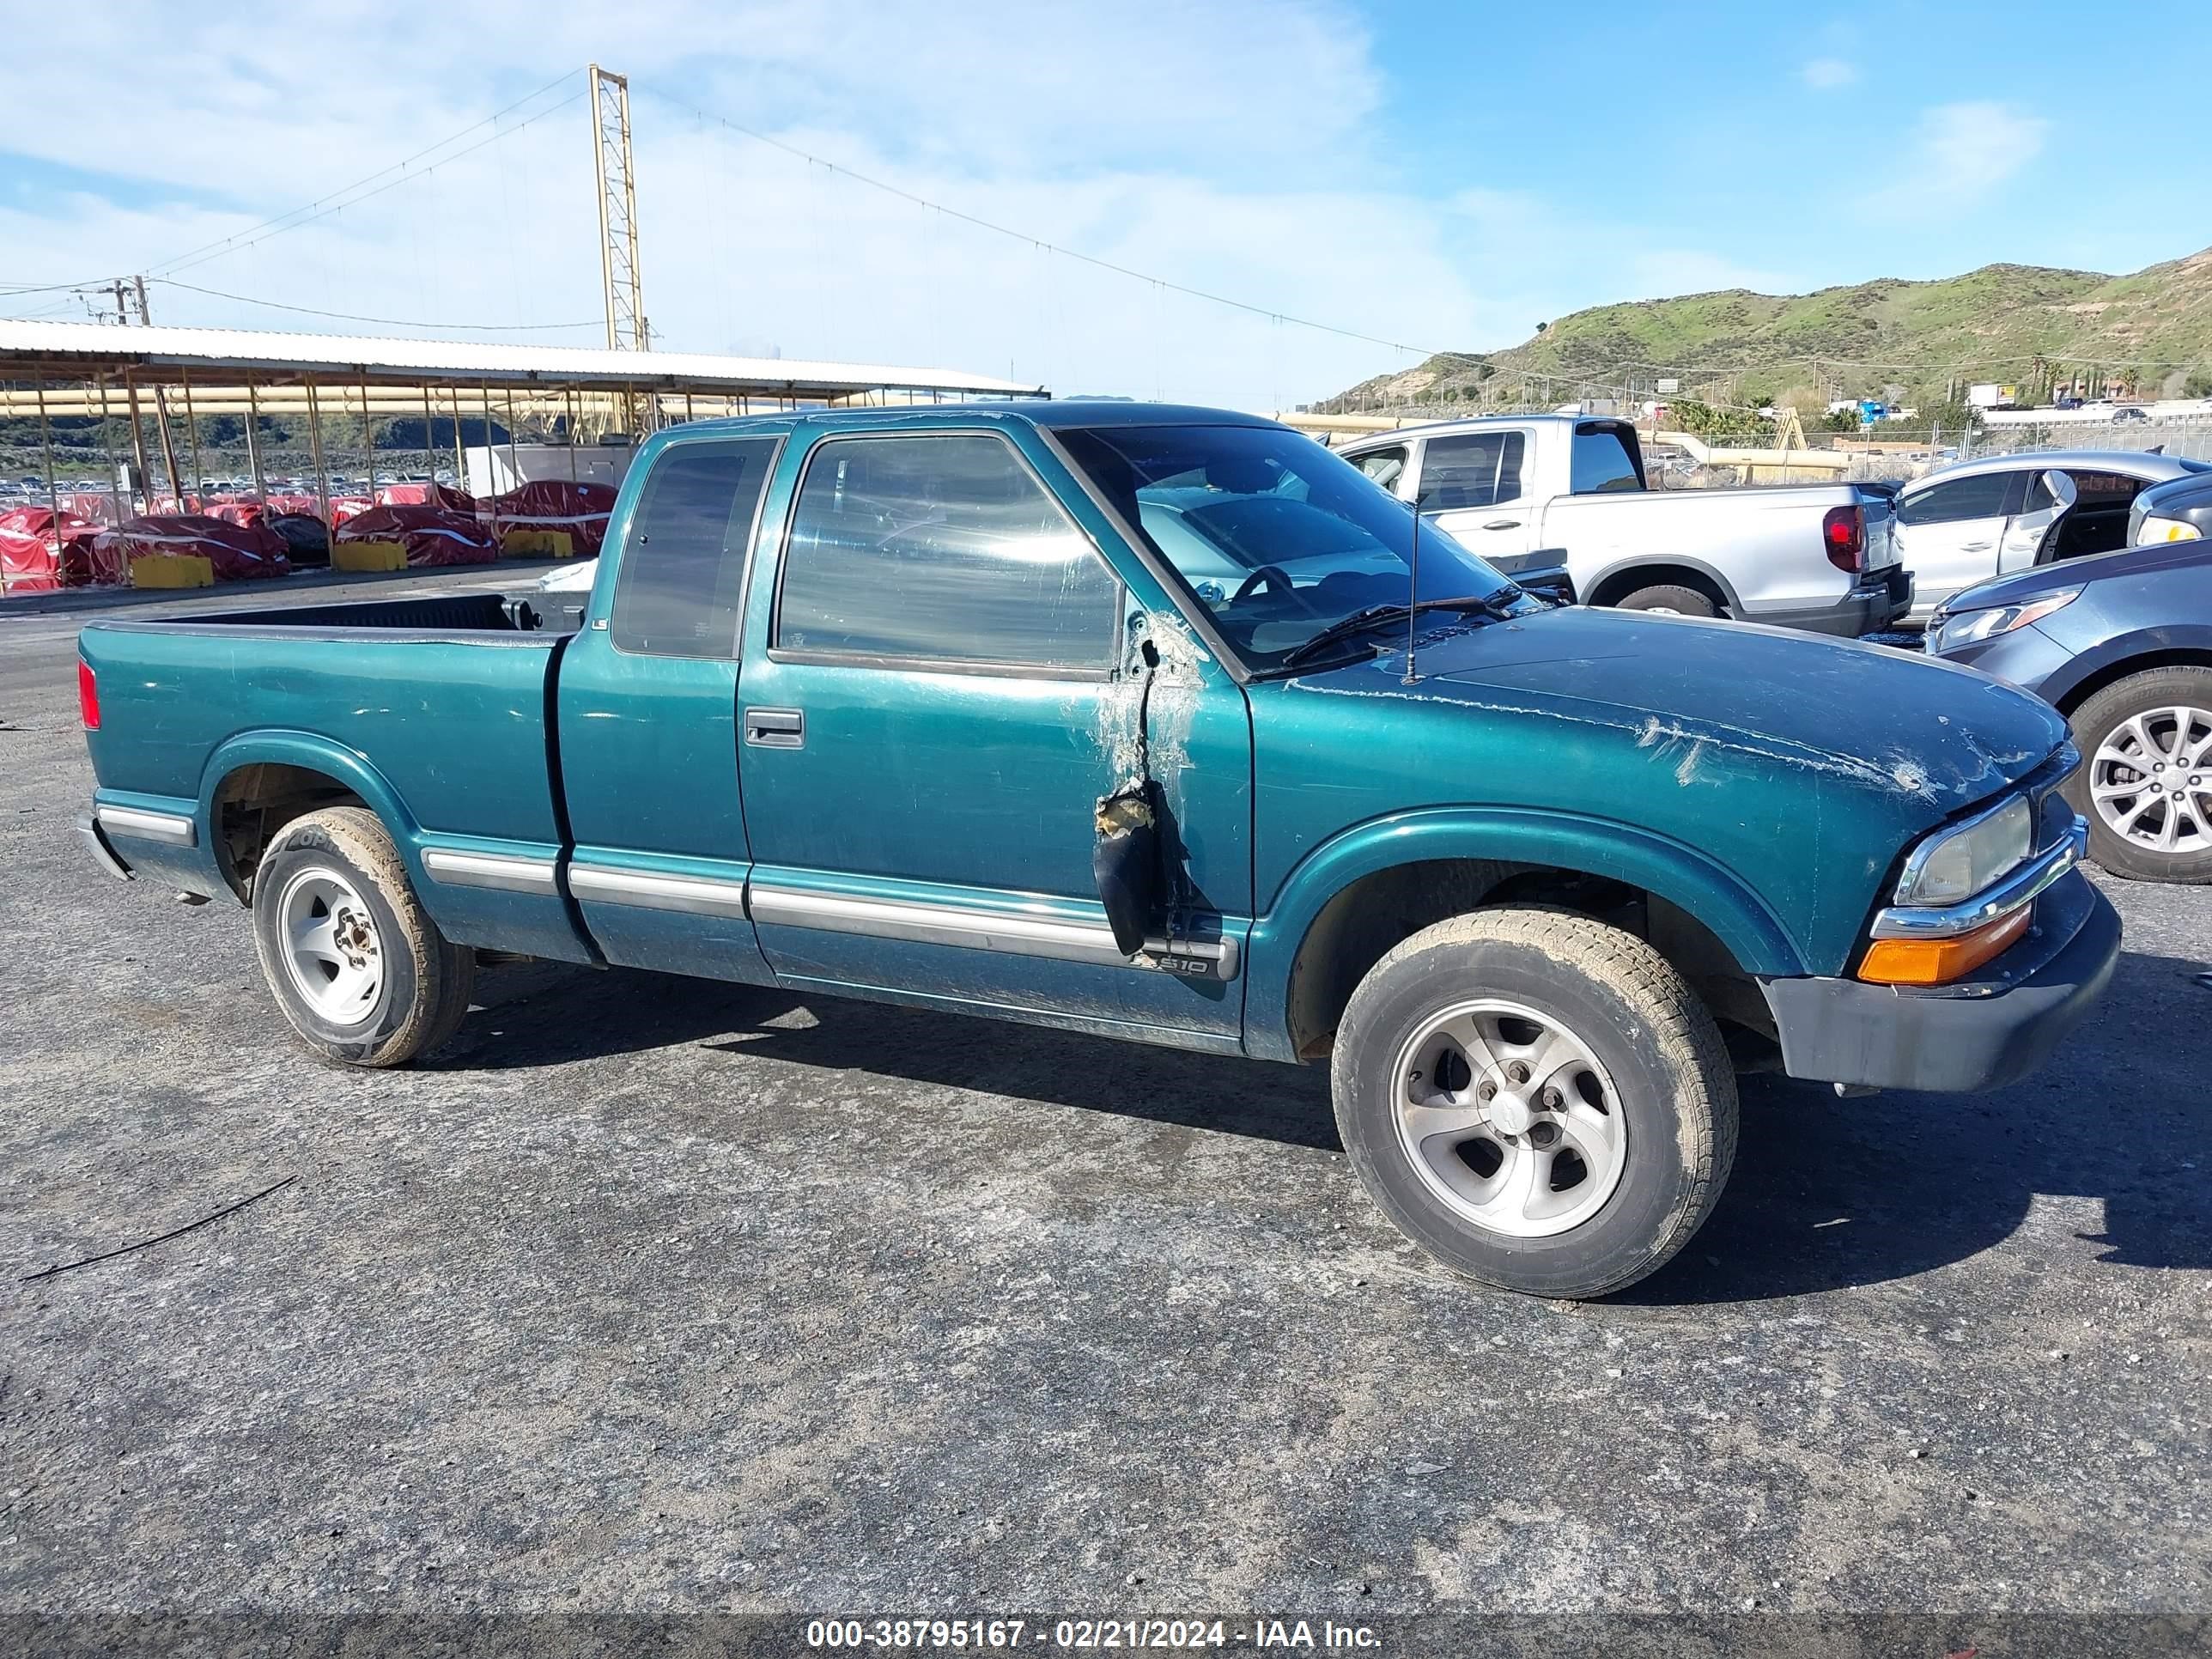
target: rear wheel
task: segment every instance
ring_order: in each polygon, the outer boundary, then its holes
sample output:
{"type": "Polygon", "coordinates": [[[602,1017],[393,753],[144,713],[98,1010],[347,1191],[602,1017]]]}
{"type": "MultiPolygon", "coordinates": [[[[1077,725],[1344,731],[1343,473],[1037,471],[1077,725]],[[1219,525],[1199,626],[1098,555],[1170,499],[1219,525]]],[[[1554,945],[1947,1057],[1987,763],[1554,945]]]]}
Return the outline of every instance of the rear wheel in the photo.
{"type": "Polygon", "coordinates": [[[1551,1297],[1589,1297],[1623,1289],[1661,1267],[1701,1225],[1724,1184],[1735,1146],[1737,1103],[1732,1068],[1715,1022],[1680,975],[1644,941],[1579,915],[1529,908],[1476,912],[1424,930],[1384,957],[1355,990],[1336,1037],[1332,1078],[1340,1129],[1352,1164],[1375,1200],[1403,1231],[1447,1265],[1492,1285],[1551,1297]]]}
{"type": "Polygon", "coordinates": [[[398,853],[378,818],[365,808],[337,807],[307,815],[283,826],[264,854],[255,874],[252,904],[257,952],[273,994],[296,1036],[313,1052],[329,1060],[374,1068],[401,1065],[446,1042],[466,1012],[477,963],[473,951],[448,943],[417,902],[398,853]]]}
{"type": "Polygon", "coordinates": [[[1721,611],[1712,599],[1703,592],[1680,585],[1656,585],[1635,590],[1614,602],[1616,608],[1709,618],[1717,617],[1721,611]]]}
{"type": "Polygon", "coordinates": [[[2065,787],[2068,799],[2089,823],[2090,855],[2105,869],[2123,878],[2184,884],[2212,883],[2212,667],[2179,665],[2146,671],[2106,686],[2076,708],[2070,720],[2085,763],[2065,787]]]}

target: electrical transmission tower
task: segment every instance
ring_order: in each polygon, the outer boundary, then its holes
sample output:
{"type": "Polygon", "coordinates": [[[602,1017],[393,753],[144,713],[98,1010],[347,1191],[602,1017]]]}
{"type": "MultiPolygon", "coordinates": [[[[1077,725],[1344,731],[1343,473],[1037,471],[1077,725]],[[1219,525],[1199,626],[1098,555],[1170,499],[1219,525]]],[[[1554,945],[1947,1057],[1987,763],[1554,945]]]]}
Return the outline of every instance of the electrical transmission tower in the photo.
{"type": "Polygon", "coordinates": [[[650,347],[649,325],[642,306],[629,94],[627,77],[604,70],[595,63],[588,66],[608,348],[643,350],[650,347]]]}

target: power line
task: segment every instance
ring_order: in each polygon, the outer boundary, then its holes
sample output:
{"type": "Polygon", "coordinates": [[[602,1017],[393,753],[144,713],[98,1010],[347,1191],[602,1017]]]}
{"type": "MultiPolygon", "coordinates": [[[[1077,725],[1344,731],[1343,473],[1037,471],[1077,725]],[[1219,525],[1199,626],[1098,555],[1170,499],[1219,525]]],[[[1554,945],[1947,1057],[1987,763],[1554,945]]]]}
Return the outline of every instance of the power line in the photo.
{"type": "Polygon", "coordinates": [[[1047,239],[1009,228],[925,198],[906,189],[816,155],[778,138],[656,92],[661,100],[702,122],[712,121],[729,131],[904,201],[1030,246],[1120,276],[1247,313],[1401,352],[1420,352],[1424,356],[1443,355],[1437,351],[1296,316],[1158,276],[1053,243],[1047,239]]]}
{"type": "Polygon", "coordinates": [[[298,306],[205,288],[167,277],[155,277],[149,280],[165,286],[240,303],[301,314],[391,326],[501,333],[602,327],[602,319],[591,319],[580,321],[544,324],[494,323],[441,323],[362,315],[298,306]]]}
{"type": "MultiPolygon", "coordinates": [[[[172,272],[185,269],[300,227],[381,193],[416,175],[407,171],[417,162],[556,89],[583,71],[573,69],[513,103],[399,161],[380,169],[317,200],[187,252],[165,262],[148,267],[149,272],[172,272]],[[398,174],[374,189],[364,188],[389,174],[398,174]]],[[[442,166],[520,130],[579,100],[583,94],[580,90],[562,101],[542,110],[432,164],[442,166]]]]}

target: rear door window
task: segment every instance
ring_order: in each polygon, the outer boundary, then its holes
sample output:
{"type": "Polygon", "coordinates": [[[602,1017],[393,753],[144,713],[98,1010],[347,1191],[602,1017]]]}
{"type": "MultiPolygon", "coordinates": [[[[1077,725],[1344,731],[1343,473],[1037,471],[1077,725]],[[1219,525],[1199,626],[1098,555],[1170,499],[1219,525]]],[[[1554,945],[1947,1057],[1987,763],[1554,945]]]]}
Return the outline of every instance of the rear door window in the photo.
{"type": "Polygon", "coordinates": [[[733,656],[745,558],[757,505],[779,442],[768,438],[672,446],[653,462],[624,539],[610,629],[616,647],[631,653],[668,656],[721,658],[733,656]]]}
{"type": "Polygon", "coordinates": [[[1944,481],[1920,492],[1900,497],[1897,513],[1898,521],[1906,526],[1931,525],[2002,516],[2014,475],[2000,471],[1944,481]]]}
{"type": "Polygon", "coordinates": [[[776,617],[775,644],[784,653],[939,664],[1100,670],[1111,666],[1121,605],[1119,580],[1005,439],[992,434],[824,440],[810,459],[793,512],[776,617]]]}
{"type": "Polygon", "coordinates": [[[1424,447],[1418,507],[1430,512],[1487,507],[1519,500],[1527,439],[1522,431],[1508,429],[1430,438],[1424,447]]]}

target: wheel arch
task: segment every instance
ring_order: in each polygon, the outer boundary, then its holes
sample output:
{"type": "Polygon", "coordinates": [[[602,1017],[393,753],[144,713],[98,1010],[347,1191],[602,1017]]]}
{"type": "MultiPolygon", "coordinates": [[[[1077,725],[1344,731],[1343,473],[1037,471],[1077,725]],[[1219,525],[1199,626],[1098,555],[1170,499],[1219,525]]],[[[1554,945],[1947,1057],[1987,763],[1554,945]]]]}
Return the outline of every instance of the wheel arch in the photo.
{"type": "MultiPolygon", "coordinates": [[[[1521,809],[1432,809],[1395,815],[1346,830],[1300,860],[1253,930],[1248,976],[1247,1048],[1254,1055],[1286,1060],[1313,1057],[1361,974],[1400,939],[1439,919],[1503,900],[1559,902],[1598,915],[1626,898],[1649,898],[1662,906],[1667,926],[1724,977],[1794,976],[1808,971],[1787,931],[1759,896],[1726,870],[1697,850],[1640,828],[1521,809]]],[[[1751,1021],[1765,1018],[1762,1000],[1744,1011],[1751,1021]]]]}
{"type": "Polygon", "coordinates": [[[2090,698],[2111,686],[2139,673],[2175,666],[2212,667],[2212,629],[2161,629],[2122,636],[2069,664],[2069,678],[2062,687],[2045,692],[2048,701],[2069,718],[2090,698]]]}
{"type": "Polygon", "coordinates": [[[1741,615],[1741,605],[1732,584],[1717,568],[1694,558],[1674,556],[1656,556],[1628,559],[1607,567],[1591,581],[1584,604],[1609,606],[1640,587],[1671,582],[1703,592],[1729,613],[1741,615]]]}
{"type": "Polygon", "coordinates": [[[317,734],[289,731],[258,731],[235,735],[213,751],[204,771],[199,810],[224,881],[241,903],[249,902],[252,873],[264,851],[286,823],[325,806],[351,804],[368,809],[380,820],[412,875],[420,879],[418,826],[389,781],[358,755],[317,734]]]}

